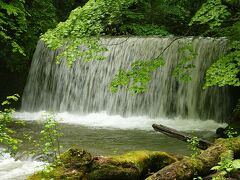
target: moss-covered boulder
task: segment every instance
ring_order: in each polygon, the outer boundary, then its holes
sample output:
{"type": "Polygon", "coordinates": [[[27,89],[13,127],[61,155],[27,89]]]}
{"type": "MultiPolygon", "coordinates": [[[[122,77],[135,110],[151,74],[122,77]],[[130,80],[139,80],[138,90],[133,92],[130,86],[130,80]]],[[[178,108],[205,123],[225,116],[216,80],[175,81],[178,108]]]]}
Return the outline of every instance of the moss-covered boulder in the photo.
{"type": "Polygon", "coordinates": [[[94,163],[92,167],[92,171],[88,174],[89,179],[124,179],[140,179],[141,177],[145,177],[148,173],[157,171],[157,170],[162,168],[176,161],[176,158],[164,152],[139,151],[134,151],[122,155],[109,157],[101,157],[96,161],[94,163]]]}
{"type": "Polygon", "coordinates": [[[135,151],[127,153],[122,155],[114,156],[107,157],[99,156],[92,157],[91,154],[83,150],[77,149],[70,149],[62,154],[59,161],[55,163],[50,166],[44,171],[38,172],[28,178],[30,180],[36,180],[44,178],[47,179],[79,179],[102,180],[109,180],[107,179],[122,180],[120,179],[129,180],[144,179],[148,173],[154,172],[178,160],[175,157],[164,152],[148,151],[135,151]]]}

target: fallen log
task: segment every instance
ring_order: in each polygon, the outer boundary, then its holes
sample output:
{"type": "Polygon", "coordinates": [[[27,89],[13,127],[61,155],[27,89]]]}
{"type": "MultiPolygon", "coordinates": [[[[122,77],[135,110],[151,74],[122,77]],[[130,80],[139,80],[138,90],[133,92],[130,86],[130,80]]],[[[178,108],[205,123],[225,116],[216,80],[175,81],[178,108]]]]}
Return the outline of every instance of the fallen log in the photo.
{"type": "Polygon", "coordinates": [[[102,156],[93,156],[89,153],[83,150],[79,149],[70,149],[62,154],[57,162],[49,166],[48,171],[43,171],[37,172],[33,175],[27,178],[30,180],[53,179],[72,179],[95,180],[133,180],[142,179],[146,178],[149,172],[155,172],[160,169],[178,160],[177,158],[164,152],[150,151],[135,151],[127,153],[122,155],[106,157],[102,156]]]}
{"type": "Polygon", "coordinates": [[[214,144],[200,154],[194,157],[186,157],[181,160],[171,164],[163,168],[156,173],[146,179],[149,180],[184,180],[193,179],[194,175],[203,176],[208,175],[210,172],[211,168],[217,165],[220,160],[220,156],[223,152],[224,153],[229,150],[233,151],[235,155],[240,153],[240,137],[236,137],[238,138],[222,139],[217,139],[214,144]]]}
{"type": "MultiPolygon", "coordinates": [[[[194,137],[186,133],[180,132],[172,128],[166,127],[168,126],[153,124],[152,126],[154,130],[162,133],[170,137],[176,138],[182,141],[187,142],[189,140],[193,138],[194,137]]],[[[208,147],[212,145],[212,143],[206,140],[199,138],[198,137],[199,143],[197,146],[199,148],[204,150],[208,148],[208,147]]]]}

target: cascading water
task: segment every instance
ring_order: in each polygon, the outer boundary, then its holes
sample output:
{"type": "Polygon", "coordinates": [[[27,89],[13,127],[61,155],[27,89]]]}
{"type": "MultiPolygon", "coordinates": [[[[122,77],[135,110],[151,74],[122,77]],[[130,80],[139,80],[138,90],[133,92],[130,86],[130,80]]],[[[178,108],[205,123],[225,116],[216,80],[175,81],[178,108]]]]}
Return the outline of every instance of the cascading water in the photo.
{"type": "MultiPolygon", "coordinates": [[[[183,131],[199,131],[203,136],[210,137],[218,126],[224,125],[210,119],[221,121],[228,111],[228,90],[224,88],[211,88],[203,91],[204,75],[206,70],[216,58],[225,52],[227,45],[227,40],[222,38],[218,39],[208,38],[176,38],[134,37],[122,38],[104,38],[100,41],[110,50],[103,53],[107,60],[101,61],[83,62],[83,60],[76,61],[72,67],[68,67],[64,59],[58,66],[54,59],[61,50],[53,52],[40,40],[38,44],[33,59],[27,84],[22,99],[22,112],[15,113],[16,119],[30,120],[28,128],[19,129],[24,132],[29,131],[39,135],[41,123],[33,121],[44,119],[42,111],[54,112],[56,119],[62,123],[64,137],[61,138],[63,147],[68,148],[75,145],[80,146],[96,154],[113,154],[113,152],[122,153],[127,151],[140,149],[165,151],[175,153],[184,153],[188,151],[185,144],[178,141],[153,132],[151,125],[156,122],[183,131]],[[109,84],[119,69],[129,69],[132,62],[139,60],[149,60],[157,57],[162,53],[166,64],[154,72],[147,92],[143,94],[133,94],[121,88],[116,94],[109,91],[109,84]],[[181,48],[191,42],[196,55],[192,62],[195,66],[190,74],[192,80],[188,82],[179,81],[172,74],[181,57],[181,48]]],[[[0,175],[2,179],[23,179],[29,174],[34,172],[37,165],[43,163],[31,160],[23,160],[15,161],[7,155],[5,159],[0,159],[0,175]],[[26,166],[30,166],[26,172],[26,166]]]]}
{"type": "Polygon", "coordinates": [[[212,88],[205,90],[202,89],[204,81],[204,75],[207,69],[219,55],[223,54],[226,49],[227,44],[227,40],[223,38],[218,39],[208,38],[182,38],[174,41],[174,38],[142,37],[136,37],[126,38],[123,37],[119,38],[105,38],[100,41],[108,48],[108,51],[103,53],[107,60],[101,61],[84,62],[80,59],[71,68],[66,65],[66,61],[62,61],[58,66],[54,59],[60,50],[56,52],[51,51],[42,41],[39,41],[34,55],[29,77],[24,93],[22,101],[22,110],[34,112],[44,110],[58,112],[69,112],[83,114],[105,111],[109,114],[119,114],[127,117],[132,116],[167,117],[179,116],[191,119],[210,119],[220,120],[227,115],[228,100],[227,89],[221,88],[212,88]],[[137,60],[149,60],[154,58],[164,51],[163,56],[165,61],[165,65],[154,72],[147,92],[143,94],[133,94],[121,88],[117,93],[111,93],[109,89],[109,85],[112,79],[119,69],[128,69],[131,63],[137,60]],[[183,82],[179,81],[172,75],[173,71],[180,59],[180,48],[190,42],[193,44],[193,49],[197,54],[193,61],[194,67],[191,73],[192,80],[188,82],[183,82]]]}

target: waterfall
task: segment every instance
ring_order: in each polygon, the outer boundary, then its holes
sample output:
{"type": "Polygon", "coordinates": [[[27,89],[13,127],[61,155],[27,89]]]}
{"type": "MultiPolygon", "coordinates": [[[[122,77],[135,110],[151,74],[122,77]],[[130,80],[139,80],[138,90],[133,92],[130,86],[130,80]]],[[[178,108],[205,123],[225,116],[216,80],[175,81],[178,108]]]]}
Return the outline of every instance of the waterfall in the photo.
{"type": "Polygon", "coordinates": [[[226,51],[227,44],[227,40],[223,38],[214,39],[212,38],[183,38],[173,41],[173,37],[166,38],[150,37],[118,37],[116,38],[105,38],[101,39],[102,43],[108,48],[108,51],[103,53],[106,58],[104,61],[99,61],[83,62],[80,58],[72,67],[68,67],[66,61],[62,60],[60,64],[55,64],[55,58],[60,50],[54,52],[47,48],[43,41],[39,41],[34,55],[26,87],[25,88],[22,100],[22,110],[34,112],[44,110],[58,112],[68,112],[82,114],[105,111],[109,114],[118,114],[124,116],[140,116],[145,115],[151,117],[169,117],[180,116],[184,118],[195,119],[213,119],[220,121],[225,117],[228,111],[229,103],[228,89],[215,87],[204,90],[203,88],[205,72],[215,59],[226,51]],[[162,51],[165,65],[157,70],[152,74],[152,80],[146,93],[140,94],[134,94],[121,88],[115,93],[110,92],[109,85],[115,74],[121,69],[129,69],[132,62],[139,60],[149,60],[158,56],[162,51]],[[194,50],[197,54],[193,61],[195,66],[190,74],[193,80],[186,82],[180,81],[172,75],[175,68],[180,58],[180,50],[183,45],[191,42],[194,50]]]}

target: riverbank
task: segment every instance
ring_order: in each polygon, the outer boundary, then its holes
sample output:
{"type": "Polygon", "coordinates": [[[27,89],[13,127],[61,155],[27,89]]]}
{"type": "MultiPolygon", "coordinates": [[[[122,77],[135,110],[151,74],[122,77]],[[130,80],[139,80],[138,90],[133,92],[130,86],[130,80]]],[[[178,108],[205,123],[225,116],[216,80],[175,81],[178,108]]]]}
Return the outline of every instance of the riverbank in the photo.
{"type": "Polygon", "coordinates": [[[106,157],[102,156],[93,156],[89,153],[83,150],[77,149],[70,149],[61,155],[57,161],[49,166],[44,171],[40,171],[29,177],[28,180],[39,180],[43,178],[50,179],[74,179],[109,180],[114,179],[135,180],[139,179],[156,180],[172,180],[176,179],[181,180],[194,179],[192,178],[203,179],[225,179],[225,177],[233,179],[238,179],[240,175],[239,171],[237,171],[240,167],[239,163],[240,141],[240,137],[235,138],[223,139],[217,139],[212,146],[196,155],[189,157],[182,157],[178,158],[172,155],[162,152],[138,151],[127,153],[123,155],[106,157]]]}

